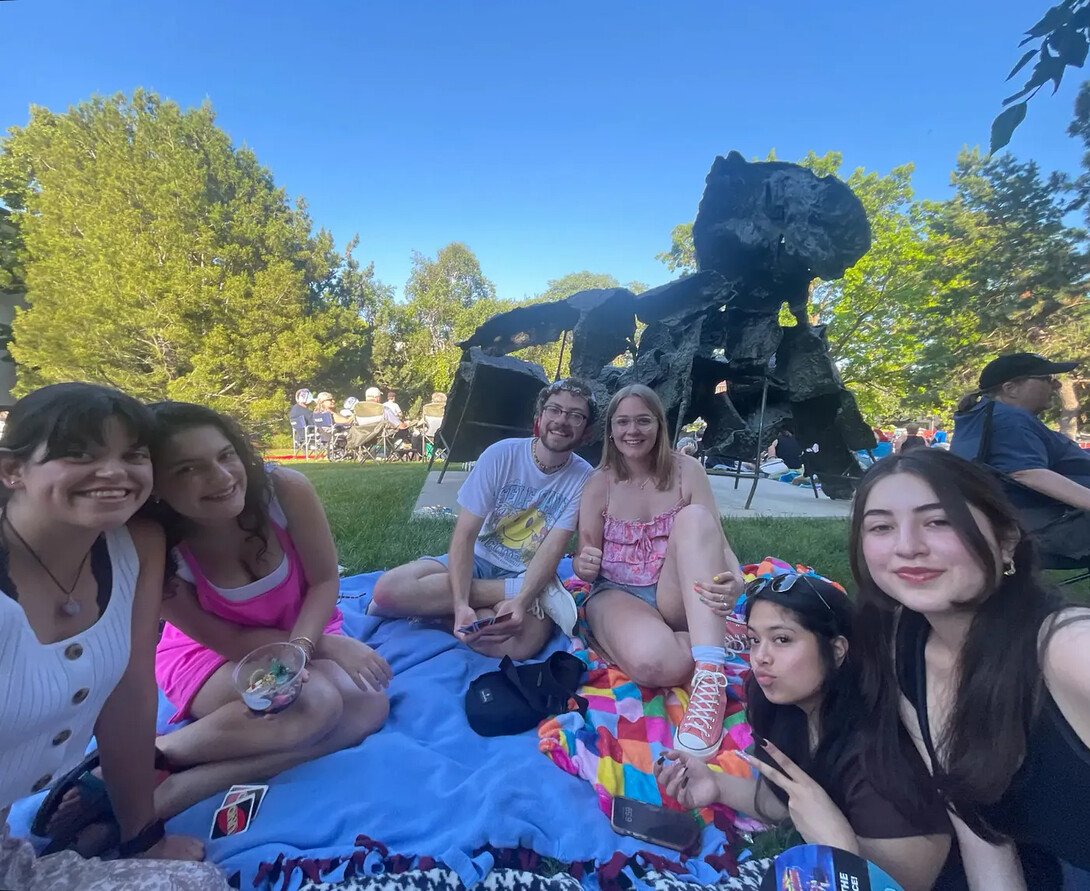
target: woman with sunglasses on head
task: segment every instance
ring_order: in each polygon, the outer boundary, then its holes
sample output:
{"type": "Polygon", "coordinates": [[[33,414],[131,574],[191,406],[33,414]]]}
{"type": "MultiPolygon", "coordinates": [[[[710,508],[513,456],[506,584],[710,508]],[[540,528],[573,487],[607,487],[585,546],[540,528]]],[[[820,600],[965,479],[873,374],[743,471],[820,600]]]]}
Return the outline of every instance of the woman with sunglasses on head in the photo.
{"type": "Polygon", "coordinates": [[[721,745],[726,704],[725,644],[726,620],[743,588],[739,564],[725,537],[706,473],[697,460],[672,451],[663,405],[652,389],[635,383],[619,390],[609,402],[602,459],[582,492],[579,521],[579,550],[574,562],[575,574],[592,584],[586,603],[586,617],[597,651],[641,685],[666,687],[691,683],[690,702],[677,731],[676,747],[699,757],[711,758],[721,745]]]}
{"type": "Polygon", "coordinates": [[[875,673],[870,688],[888,737],[904,725],[917,745],[951,811],[965,874],[944,875],[940,888],[1001,889],[1090,889],[1090,845],[1085,834],[1090,822],[1090,621],[1090,609],[1067,608],[1043,587],[1033,542],[1024,535],[1015,512],[988,471],[944,451],[921,450],[884,459],[868,472],[856,494],[851,525],[850,556],[874,652],[865,664],[875,673]]]}
{"type": "Polygon", "coordinates": [[[689,809],[720,803],[770,823],[789,818],[807,843],[829,845],[859,854],[884,869],[908,891],[929,891],[949,851],[951,828],[938,795],[915,791],[927,787],[925,770],[906,733],[901,735],[891,758],[877,750],[861,691],[851,603],[839,585],[807,571],[757,579],[746,588],[745,613],[751,644],[751,674],[746,683],[748,717],[757,741],[757,757],[742,755],[758,775],[746,778],[715,772],[698,759],[668,751],[654,769],[667,794],[689,809]]]}

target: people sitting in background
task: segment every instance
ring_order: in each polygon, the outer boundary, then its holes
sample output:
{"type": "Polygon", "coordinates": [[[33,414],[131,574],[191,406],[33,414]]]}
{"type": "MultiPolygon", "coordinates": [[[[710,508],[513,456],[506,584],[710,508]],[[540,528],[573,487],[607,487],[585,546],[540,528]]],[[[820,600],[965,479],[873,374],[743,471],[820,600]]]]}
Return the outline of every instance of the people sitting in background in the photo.
{"type": "Polygon", "coordinates": [[[851,601],[840,586],[807,571],[759,578],[746,587],[745,613],[750,638],[752,671],[745,685],[748,718],[757,744],[755,757],[741,755],[758,773],[747,778],[716,771],[689,755],[668,751],[654,769],[667,794],[689,809],[719,803],[774,824],[790,817],[805,843],[827,845],[859,853],[889,873],[907,891],[930,891],[949,851],[952,829],[943,804],[906,732],[897,733],[893,755],[876,765],[878,748],[862,692],[862,669],[851,601]]]}
{"type": "Polygon", "coordinates": [[[387,394],[387,401],[383,403],[385,414],[385,419],[390,423],[400,427],[404,425],[404,419],[402,410],[396,399],[396,392],[390,390],[387,394]]]}
{"type": "Polygon", "coordinates": [[[164,555],[163,532],[153,524],[133,517],[153,488],[149,449],[154,421],[144,405],[116,390],[79,382],[45,386],[16,401],[0,442],[0,501],[0,675],[5,686],[0,701],[0,888],[130,888],[225,889],[226,881],[212,865],[167,861],[203,859],[203,845],[198,839],[166,836],[154,808],[156,696],[153,678],[153,653],[157,637],[164,555]],[[29,841],[10,838],[6,819],[12,802],[43,790],[50,783],[56,784],[39,809],[34,831],[51,839],[52,854],[39,858],[29,841]],[[119,845],[122,859],[146,853],[165,860],[88,861],[65,848],[74,847],[89,856],[119,845]],[[83,757],[93,734],[98,757],[83,757]],[[91,773],[94,762],[101,765],[101,779],[91,773]]]}
{"type": "Polygon", "coordinates": [[[948,451],[950,448],[949,437],[943,426],[940,425],[936,427],[934,435],[931,442],[931,447],[948,451]]]}
{"type": "Polygon", "coordinates": [[[359,401],[357,397],[351,396],[345,399],[342,410],[338,413],[339,423],[350,426],[355,423],[355,414],[354,410],[356,405],[359,401]]]}
{"type": "Polygon", "coordinates": [[[578,617],[575,602],[555,573],[578,521],[580,496],[591,467],[574,452],[593,423],[595,409],[591,389],[579,380],[568,378],[553,383],[541,391],[535,405],[534,437],[501,440],[483,451],[458,493],[460,510],[447,555],[424,558],[386,572],[376,582],[369,613],[382,616],[451,616],[454,635],[484,655],[524,660],[536,655],[550,638],[554,624],[570,634],[578,617]],[[494,617],[500,621],[480,631],[475,623],[494,617]]]}
{"type": "Polygon", "coordinates": [[[794,436],[791,427],[787,426],[783,428],[777,438],[770,446],[768,450],[768,458],[778,458],[783,464],[786,471],[800,471],[803,466],[803,452],[802,448],[794,436]]]}
{"type": "Polygon", "coordinates": [[[295,403],[289,411],[289,419],[291,424],[293,437],[296,444],[300,444],[304,442],[306,435],[306,428],[313,425],[313,413],[309,407],[313,399],[311,392],[303,387],[295,392],[295,403]]]}
{"type": "Polygon", "coordinates": [[[1072,371],[1078,364],[1070,361],[1054,362],[1034,353],[1018,353],[997,357],[982,370],[977,389],[958,402],[951,453],[987,464],[1013,480],[1014,485],[1004,482],[1007,493],[1029,529],[1036,533],[1042,551],[1078,559],[1090,556],[1090,454],[1069,438],[1047,427],[1038,416],[1050,406],[1060,386],[1054,375],[1072,371]]]}
{"type": "Polygon", "coordinates": [[[378,388],[373,386],[367,388],[365,391],[365,401],[382,404],[382,397],[381,390],[378,388]]]}
{"type": "Polygon", "coordinates": [[[335,410],[335,400],[330,392],[320,392],[315,399],[315,408],[313,414],[313,424],[317,429],[320,440],[327,444],[332,436],[335,410]]]}
{"type": "Polygon", "coordinates": [[[661,401],[651,388],[636,383],[620,389],[609,402],[601,462],[583,491],[579,514],[579,550],[573,566],[577,575],[592,585],[584,606],[595,649],[639,684],[660,688],[691,683],[691,699],[677,731],[676,747],[700,758],[712,758],[721,744],[726,703],[725,650],[726,619],[743,589],[739,563],[726,539],[706,473],[698,461],[671,450],[669,430],[661,401]]]}
{"type": "Polygon", "coordinates": [[[175,771],[157,789],[156,808],[160,817],[169,817],[231,784],[259,782],[296,764],[357,744],[384,724],[389,709],[385,689],[392,674],[385,660],[370,647],[342,633],[342,617],[336,605],[339,589],[337,553],[323,507],[310,481],[294,470],[265,466],[232,420],[207,408],[185,403],[160,403],[152,407],[158,425],[152,449],[157,501],[152,510],[166,529],[176,572],[168,580],[161,613],[167,622],[156,653],[155,672],[160,687],[176,711],[170,722],[193,719],[189,725],[158,738],[158,749],[175,771]],[[257,719],[241,699],[232,675],[239,661],[259,646],[290,641],[305,651],[308,677],[291,709],[257,719]]]}
{"type": "Polygon", "coordinates": [[[899,453],[916,448],[927,448],[928,444],[925,438],[919,434],[920,428],[918,424],[907,424],[905,430],[905,434],[900,440],[896,450],[899,453]]]}
{"type": "Polygon", "coordinates": [[[440,404],[445,405],[447,401],[447,393],[437,391],[432,393],[431,400],[431,404],[440,404]]]}

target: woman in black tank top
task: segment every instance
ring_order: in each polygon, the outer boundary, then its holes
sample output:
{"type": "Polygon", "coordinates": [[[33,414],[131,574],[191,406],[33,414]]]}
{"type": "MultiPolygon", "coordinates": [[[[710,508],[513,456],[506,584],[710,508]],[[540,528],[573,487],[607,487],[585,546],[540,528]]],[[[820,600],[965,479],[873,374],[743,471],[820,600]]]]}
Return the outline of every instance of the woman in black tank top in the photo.
{"type": "Polygon", "coordinates": [[[1006,891],[1090,888],[1090,703],[1090,621],[1090,609],[1066,608],[1042,586],[1033,544],[1021,531],[1015,512],[992,477],[978,466],[943,451],[920,449],[876,463],[858,489],[853,509],[850,548],[853,573],[860,591],[862,619],[872,651],[864,655],[871,677],[866,689],[890,734],[901,721],[918,746],[951,810],[964,870],[948,869],[935,888],[1002,889],[1006,891]]]}

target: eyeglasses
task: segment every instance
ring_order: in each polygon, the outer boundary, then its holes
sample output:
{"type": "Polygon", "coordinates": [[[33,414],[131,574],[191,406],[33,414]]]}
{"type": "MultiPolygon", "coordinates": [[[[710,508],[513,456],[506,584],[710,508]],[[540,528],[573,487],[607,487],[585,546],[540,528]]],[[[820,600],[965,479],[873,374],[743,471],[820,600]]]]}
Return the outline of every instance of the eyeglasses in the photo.
{"type": "Polygon", "coordinates": [[[639,431],[644,432],[650,431],[657,424],[656,420],[653,416],[646,415],[633,418],[625,416],[616,416],[611,419],[611,428],[619,430],[625,430],[634,425],[639,431]]]}
{"type": "Polygon", "coordinates": [[[747,584],[744,590],[747,598],[758,596],[768,590],[778,593],[784,593],[792,589],[799,581],[803,581],[819,598],[826,607],[832,612],[832,608],[821,592],[808,575],[797,573],[785,573],[777,576],[758,578],[747,584]]]}
{"type": "Polygon", "coordinates": [[[543,411],[543,415],[550,420],[558,420],[561,418],[567,418],[574,426],[581,426],[585,424],[588,418],[586,414],[580,410],[576,409],[566,410],[555,404],[545,404],[543,411]]]}
{"type": "Polygon", "coordinates": [[[1024,379],[1039,380],[1044,381],[1051,384],[1057,379],[1052,375],[1029,375],[1024,379]]]}

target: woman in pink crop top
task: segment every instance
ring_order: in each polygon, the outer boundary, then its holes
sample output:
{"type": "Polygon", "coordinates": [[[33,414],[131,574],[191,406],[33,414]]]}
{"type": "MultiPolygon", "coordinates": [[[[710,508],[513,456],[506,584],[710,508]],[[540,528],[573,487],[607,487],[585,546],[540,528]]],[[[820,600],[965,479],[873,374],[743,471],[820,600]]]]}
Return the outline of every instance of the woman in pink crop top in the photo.
{"type": "Polygon", "coordinates": [[[697,460],[672,451],[663,405],[652,389],[635,383],[618,391],[609,403],[602,460],[583,490],[580,506],[579,551],[574,563],[575,573],[593,585],[586,604],[586,617],[599,651],[638,683],[654,687],[692,684],[691,700],[677,732],[676,747],[700,758],[711,758],[720,747],[726,703],[725,650],[725,619],[744,588],[740,566],[725,537],[706,473],[697,460]]]}
{"type": "Polygon", "coordinates": [[[153,447],[155,478],[154,495],[175,556],[177,574],[168,580],[162,611],[167,622],[155,656],[157,683],[177,710],[172,721],[194,717],[193,723],[159,738],[158,747],[172,768],[186,768],[167,777],[156,794],[159,816],[169,816],[232,784],[259,781],[297,764],[358,744],[382,726],[389,711],[385,688],[391,676],[389,666],[372,648],[341,633],[342,617],[336,605],[339,589],[337,554],[324,510],[312,485],[298,472],[282,468],[266,469],[245,436],[231,420],[205,407],[184,403],[162,403],[152,406],[158,428],[153,447]],[[283,712],[257,720],[241,700],[231,677],[238,661],[257,647],[276,641],[293,641],[307,650],[309,676],[296,702],[283,712]]]}

